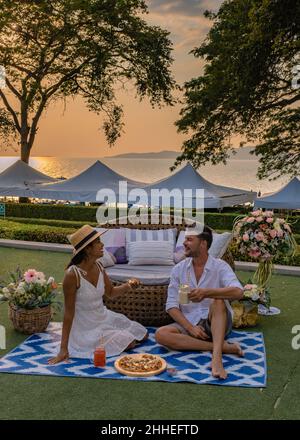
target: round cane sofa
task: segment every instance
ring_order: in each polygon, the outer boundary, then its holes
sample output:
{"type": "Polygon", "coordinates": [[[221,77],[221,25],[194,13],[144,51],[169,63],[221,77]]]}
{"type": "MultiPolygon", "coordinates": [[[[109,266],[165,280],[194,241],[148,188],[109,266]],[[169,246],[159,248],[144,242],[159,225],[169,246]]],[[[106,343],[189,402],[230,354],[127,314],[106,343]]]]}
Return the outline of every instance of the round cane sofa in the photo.
{"type": "MultiPolygon", "coordinates": [[[[167,297],[168,284],[160,285],[145,285],[141,284],[139,287],[114,299],[110,298],[104,296],[104,304],[111,310],[126,315],[129,319],[134,320],[146,326],[163,326],[173,321],[165,310],[165,306],[167,297]]],[[[100,226],[109,229],[123,228],[144,229],[167,229],[173,227],[177,229],[176,241],[180,231],[185,229],[187,225],[192,223],[188,221],[184,223],[180,217],[181,222],[179,225],[179,219],[173,216],[160,215],[155,224],[145,221],[144,223],[134,224],[128,220],[124,225],[124,218],[100,226]]],[[[227,250],[222,258],[234,269],[234,261],[231,253],[227,250]]],[[[112,279],[113,284],[116,285],[122,284],[120,282],[112,279]]]]}

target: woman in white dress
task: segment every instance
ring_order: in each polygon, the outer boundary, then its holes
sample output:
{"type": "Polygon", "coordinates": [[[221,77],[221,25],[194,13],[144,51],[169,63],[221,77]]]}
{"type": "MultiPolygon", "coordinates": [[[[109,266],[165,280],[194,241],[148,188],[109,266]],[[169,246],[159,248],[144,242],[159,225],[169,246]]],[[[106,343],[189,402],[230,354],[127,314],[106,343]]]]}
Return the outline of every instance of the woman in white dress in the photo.
{"type": "Polygon", "coordinates": [[[139,282],[137,279],[131,279],[127,283],[114,287],[98,259],[103,256],[103,244],[100,237],[103,233],[98,232],[89,225],[85,225],[68,238],[74,248],[73,257],[67,268],[63,282],[63,287],[65,302],[65,306],[60,350],[56,357],[49,359],[48,364],[54,364],[66,360],[70,357],[91,358],[96,346],[104,345],[107,357],[117,355],[124,351],[134,347],[136,343],[147,339],[148,335],[147,329],[139,323],[129,320],[125,315],[111,311],[103,305],[103,294],[114,298],[138,286],[139,282]]]}

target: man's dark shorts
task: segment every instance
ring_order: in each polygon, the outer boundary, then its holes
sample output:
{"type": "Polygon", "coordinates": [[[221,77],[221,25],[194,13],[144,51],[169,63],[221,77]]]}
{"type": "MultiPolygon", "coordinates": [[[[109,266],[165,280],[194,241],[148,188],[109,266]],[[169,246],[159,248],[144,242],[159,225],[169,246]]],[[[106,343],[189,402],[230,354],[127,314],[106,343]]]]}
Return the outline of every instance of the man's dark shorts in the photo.
{"type": "MultiPolygon", "coordinates": [[[[207,335],[211,341],[212,339],[211,325],[209,318],[209,317],[205,319],[201,319],[196,325],[202,327],[207,335]]],[[[225,338],[227,338],[231,332],[232,330],[232,316],[230,312],[226,306],[227,316],[227,322],[225,334],[225,338]]],[[[175,322],[169,325],[175,327],[183,334],[189,335],[189,333],[179,324],[175,322]]]]}

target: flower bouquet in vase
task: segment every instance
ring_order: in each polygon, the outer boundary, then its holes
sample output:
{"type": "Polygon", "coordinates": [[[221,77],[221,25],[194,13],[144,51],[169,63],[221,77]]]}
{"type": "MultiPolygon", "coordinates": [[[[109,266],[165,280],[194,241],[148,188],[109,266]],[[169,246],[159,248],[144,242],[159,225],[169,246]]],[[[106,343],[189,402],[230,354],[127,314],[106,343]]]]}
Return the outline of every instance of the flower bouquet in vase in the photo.
{"type": "Polygon", "coordinates": [[[274,215],[273,211],[263,211],[259,209],[254,211],[247,215],[238,217],[235,221],[233,228],[233,235],[238,247],[240,253],[258,261],[258,267],[254,275],[253,280],[257,285],[259,290],[265,293],[268,298],[264,305],[260,305],[259,309],[262,314],[267,314],[270,309],[271,300],[268,291],[268,284],[272,275],[273,265],[273,260],[278,257],[294,255],[296,248],[296,243],[289,225],[286,220],[274,215]]]}
{"type": "Polygon", "coordinates": [[[8,301],[9,305],[9,316],[15,329],[26,334],[31,334],[41,332],[47,328],[55,308],[60,308],[61,304],[57,299],[57,284],[52,276],[47,280],[43,272],[39,272],[34,269],[29,269],[24,273],[18,268],[15,273],[10,273],[10,281],[0,283],[0,302],[8,301]]]}

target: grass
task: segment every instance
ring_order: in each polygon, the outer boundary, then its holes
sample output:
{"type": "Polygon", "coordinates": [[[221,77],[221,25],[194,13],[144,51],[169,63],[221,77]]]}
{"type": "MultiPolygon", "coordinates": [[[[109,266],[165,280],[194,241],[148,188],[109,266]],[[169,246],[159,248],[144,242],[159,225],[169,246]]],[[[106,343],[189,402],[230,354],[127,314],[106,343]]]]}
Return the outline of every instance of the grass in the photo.
{"type": "MultiPolygon", "coordinates": [[[[280,307],[282,311],[280,315],[272,317],[262,317],[260,323],[254,331],[263,331],[266,345],[268,372],[268,383],[265,389],[252,389],[181,383],[147,383],[101,379],[50,377],[7,374],[0,374],[1,397],[0,402],[0,419],[80,419],[114,420],[121,419],[197,420],[205,419],[300,419],[300,350],[293,350],[291,344],[292,336],[292,327],[300,324],[299,309],[300,311],[299,278],[274,275],[271,284],[273,305],[280,307]]],[[[65,254],[40,251],[30,251],[0,248],[1,267],[0,272],[1,278],[9,270],[14,270],[18,263],[25,269],[32,267],[39,269],[61,281],[64,269],[69,257],[65,254]]],[[[16,332],[7,318],[7,305],[3,303],[0,307],[0,323],[7,328],[7,350],[0,351],[1,356],[22,342],[26,337],[16,332]]],[[[246,272],[238,272],[239,277],[246,282],[251,274],[246,272]]],[[[61,320],[61,316],[57,316],[56,320],[61,320]]]]}

